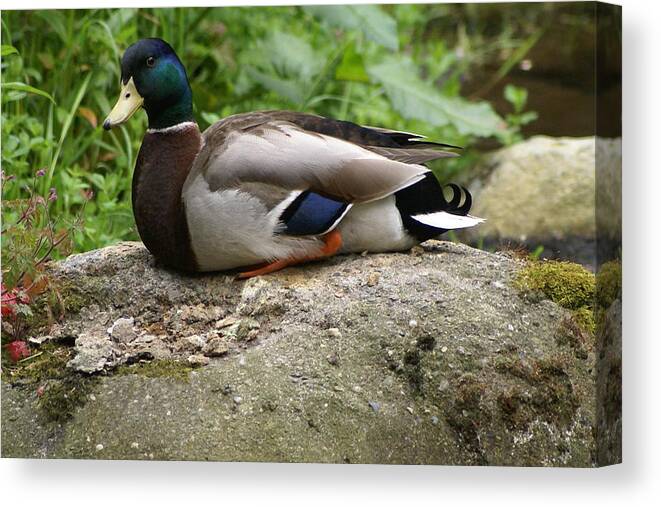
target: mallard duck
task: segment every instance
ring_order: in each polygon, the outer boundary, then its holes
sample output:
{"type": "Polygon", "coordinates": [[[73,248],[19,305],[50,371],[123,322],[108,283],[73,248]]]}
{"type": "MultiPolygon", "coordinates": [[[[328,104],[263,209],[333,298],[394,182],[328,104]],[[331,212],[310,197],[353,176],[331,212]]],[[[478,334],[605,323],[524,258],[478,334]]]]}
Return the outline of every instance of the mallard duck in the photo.
{"type": "Polygon", "coordinates": [[[453,197],[447,199],[437,180],[424,163],[436,159],[456,156],[451,146],[427,141],[420,135],[381,128],[368,127],[305,113],[286,111],[261,111],[234,115],[218,121],[202,133],[193,117],[192,93],[184,66],[170,45],[159,38],[141,39],[126,49],[121,62],[121,91],[118,101],[103,123],[106,131],[125,122],[141,107],[147,111],[148,125],[137,159],[132,185],[132,204],[139,235],[150,252],[164,264],[181,270],[206,272],[243,268],[242,278],[261,275],[300,263],[341,253],[402,251],[449,230],[473,226],[483,221],[468,214],[472,202],[468,191],[454,184],[448,185],[453,197]]]}

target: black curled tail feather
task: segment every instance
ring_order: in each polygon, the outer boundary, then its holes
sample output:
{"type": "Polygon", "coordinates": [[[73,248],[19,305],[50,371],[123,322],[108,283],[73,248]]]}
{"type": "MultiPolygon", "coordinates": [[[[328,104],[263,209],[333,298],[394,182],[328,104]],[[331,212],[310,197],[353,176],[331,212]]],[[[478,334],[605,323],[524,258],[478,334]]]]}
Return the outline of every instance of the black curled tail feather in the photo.
{"type": "Polygon", "coordinates": [[[442,211],[453,214],[464,216],[468,214],[472,205],[472,196],[467,189],[453,183],[446,185],[453,193],[448,201],[443,191],[443,188],[434,175],[430,171],[422,180],[395,193],[396,203],[404,226],[411,235],[422,241],[437,237],[448,230],[434,227],[415,220],[414,216],[442,211]]]}
{"type": "Polygon", "coordinates": [[[434,175],[429,171],[423,179],[395,193],[397,206],[400,212],[411,216],[442,211],[459,215],[467,215],[472,205],[472,197],[469,191],[465,188],[453,183],[446,185],[452,192],[452,197],[448,200],[443,192],[443,188],[434,175]]]}
{"type": "Polygon", "coordinates": [[[453,194],[452,200],[448,204],[450,208],[443,210],[449,213],[466,216],[472,207],[472,197],[469,191],[465,187],[459,186],[453,183],[451,183],[445,186],[452,188],[453,194]],[[462,198],[463,193],[463,204],[460,205],[462,198]]]}

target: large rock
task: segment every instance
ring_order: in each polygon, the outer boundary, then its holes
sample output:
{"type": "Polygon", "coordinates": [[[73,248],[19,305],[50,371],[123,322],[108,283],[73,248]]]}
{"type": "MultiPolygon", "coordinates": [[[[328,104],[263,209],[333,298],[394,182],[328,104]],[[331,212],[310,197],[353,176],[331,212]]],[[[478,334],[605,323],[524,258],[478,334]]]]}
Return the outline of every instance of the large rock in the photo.
{"type": "Polygon", "coordinates": [[[483,241],[490,243],[521,243],[533,249],[541,245],[546,249],[545,256],[565,258],[595,267],[597,224],[597,209],[595,205],[596,178],[599,177],[601,202],[600,235],[608,228],[611,236],[618,235],[621,228],[621,207],[619,198],[621,186],[621,139],[614,140],[600,139],[597,144],[594,137],[582,138],[557,138],[538,136],[497,151],[486,157],[475,170],[473,179],[468,185],[474,196],[474,207],[470,213],[486,218],[486,222],[479,227],[466,231],[464,237],[474,242],[483,241]]]}
{"type": "Polygon", "coordinates": [[[71,314],[49,337],[75,346],[67,368],[88,386],[69,416],[53,423],[43,415],[45,394],[29,383],[2,383],[2,455],[18,457],[460,464],[590,466],[594,463],[595,386],[592,376],[592,356],[579,355],[557,335],[568,312],[547,300],[520,295],[511,283],[524,262],[502,254],[493,254],[446,242],[431,242],[408,253],[340,257],[243,282],[224,274],[185,276],[157,267],[141,244],[128,243],[71,257],[53,268],[71,314]],[[180,365],[182,374],[154,374],[159,364],[180,365]],[[192,371],[188,363],[206,364],[192,371]]]}

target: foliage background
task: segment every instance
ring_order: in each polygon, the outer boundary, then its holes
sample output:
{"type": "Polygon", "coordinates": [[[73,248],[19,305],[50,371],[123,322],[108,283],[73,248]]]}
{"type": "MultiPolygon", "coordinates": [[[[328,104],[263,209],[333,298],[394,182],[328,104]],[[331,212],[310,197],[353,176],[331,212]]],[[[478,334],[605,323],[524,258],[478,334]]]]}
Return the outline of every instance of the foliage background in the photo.
{"type": "MultiPolygon", "coordinates": [[[[10,204],[20,198],[38,170],[45,169],[45,176],[36,181],[36,191],[45,195],[53,187],[59,197],[51,206],[50,214],[63,229],[71,226],[93,190],[94,198],[86,204],[84,226],[75,231],[73,251],[84,251],[127,239],[137,239],[130,204],[130,186],[134,162],[147,121],[143,113],[120,129],[105,133],[99,125],[115,101],[119,86],[119,61],[125,48],[140,37],[162,37],[173,45],[187,69],[193,90],[196,115],[202,129],[220,118],[238,112],[274,108],[308,111],[364,124],[413,131],[447,143],[467,147],[462,158],[432,165],[439,179],[448,180],[471,165],[479,150],[520,140],[523,126],[537,118],[535,113],[526,111],[527,90],[506,83],[512,72],[526,68],[526,55],[566,11],[551,4],[521,4],[515,9],[494,5],[428,5],[265,7],[3,11],[2,17],[2,164],[4,175],[16,176],[13,181],[3,181],[3,221],[12,222],[18,212],[10,204]],[[488,101],[500,101],[498,113],[488,101]]],[[[586,14],[584,7],[570,9],[571,23],[579,23],[586,14]]]]}

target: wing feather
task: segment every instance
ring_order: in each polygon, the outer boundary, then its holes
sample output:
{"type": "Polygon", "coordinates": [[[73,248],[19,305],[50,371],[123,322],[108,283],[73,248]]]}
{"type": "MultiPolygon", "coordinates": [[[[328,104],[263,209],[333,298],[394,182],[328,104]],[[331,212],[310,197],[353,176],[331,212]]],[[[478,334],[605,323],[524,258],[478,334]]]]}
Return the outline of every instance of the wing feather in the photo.
{"type": "Polygon", "coordinates": [[[391,148],[385,147],[367,146],[366,148],[389,159],[405,163],[414,164],[422,164],[434,160],[444,158],[453,158],[459,156],[457,153],[441,150],[421,147],[405,148],[391,148]]]}
{"type": "Polygon", "coordinates": [[[209,137],[205,131],[205,144],[192,170],[203,172],[210,189],[214,191],[238,186],[247,182],[258,182],[293,190],[309,189],[350,203],[367,202],[387,196],[420,180],[430,171],[422,165],[394,160],[354,143],[316,132],[307,131],[292,123],[279,120],[261,122],[253,120],[246,126],[225,131],[222,138],[215,137],[215,142],[209,142],[209,137]]]}

